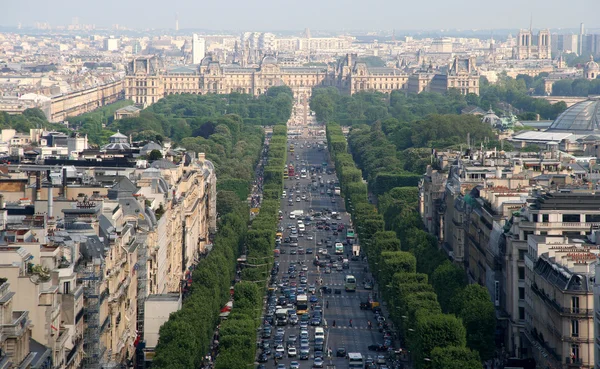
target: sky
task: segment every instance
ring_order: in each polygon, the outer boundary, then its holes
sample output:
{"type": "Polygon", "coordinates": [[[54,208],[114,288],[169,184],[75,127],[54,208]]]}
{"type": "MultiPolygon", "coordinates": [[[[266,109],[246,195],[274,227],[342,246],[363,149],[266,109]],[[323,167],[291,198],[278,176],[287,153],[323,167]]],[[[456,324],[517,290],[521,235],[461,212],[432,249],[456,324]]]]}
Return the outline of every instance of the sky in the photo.
{"type": "Polygon", "coordinates": [[[178,14],[180,29],[187,29],[269,31],[300,30],[307,28],[318,30],[393,30],[488,29],[511,29],[528,28],[532,17],[533,28],[578,28],[582,21],[589,28],[600,28],[600,0],[579,0],[575,1],[553,0],[425,0],[228,0],[224,1],[196,0],[54,0],[34,0],[20,1],[0,0],[0,26],[16,26],[19,22],[24,26],[31,26],[38,22],[47,22],[54,26],[71,24],[73,18],[78,17],[80,24],[95,24],[99,27],[110,27],[113,23],[132,28],[174,28],[176,14],[178,14]]]}

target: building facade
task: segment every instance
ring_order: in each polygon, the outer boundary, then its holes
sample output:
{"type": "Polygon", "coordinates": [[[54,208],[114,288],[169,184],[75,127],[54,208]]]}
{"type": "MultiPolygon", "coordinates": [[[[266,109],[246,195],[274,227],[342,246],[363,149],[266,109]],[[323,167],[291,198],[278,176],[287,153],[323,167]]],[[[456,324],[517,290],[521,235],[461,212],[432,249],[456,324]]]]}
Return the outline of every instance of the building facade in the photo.
{"type": "Polygon", "coordinates": [[[517,36],[517,44],[513,50],[513,58],[518,60],[531,59],[551,59],[551,35],[549,29],[540,30],[536,37],[531,30],[527,30],[521,29],[517,36]]]}
{"type": "MultiPolygon", "coordinates": [[[[158,58],[151,56],[139,57],[130,62],[125,81],[125,97],[132,100],[139,105],[146,106],[152,104],[167,95],[188,93],[193,94],[225,94],[236,92],[258,96],[265,93],[272,86],[289,86],[295,94],[305,93],[316,86],[333,86],[345,93],[352,94],[362,91],[376,91],[387,93],[397,90],[408,90],[409,78],[412,73],[398,67],[368,67],[366,63],[360,62],[355,54],[347,54],[333,67],[301,67],[283,66],[274,56],[265,56],[257,67],[249,67],[236,64],[222,64],[210,55],[204,58],[197,69],[184,67],[166,70],[161,66],[158,58]]],[[[474,59],[462,59],[456,58],[446,72],[431,73],[421,88],[415,92],[430,91],[444,92],[451,88],[457,88],[462,94],[479,93],[479,73],[475,66],[474,59]],[[437,82],[431,84],[432,79],[437,82]]]]}

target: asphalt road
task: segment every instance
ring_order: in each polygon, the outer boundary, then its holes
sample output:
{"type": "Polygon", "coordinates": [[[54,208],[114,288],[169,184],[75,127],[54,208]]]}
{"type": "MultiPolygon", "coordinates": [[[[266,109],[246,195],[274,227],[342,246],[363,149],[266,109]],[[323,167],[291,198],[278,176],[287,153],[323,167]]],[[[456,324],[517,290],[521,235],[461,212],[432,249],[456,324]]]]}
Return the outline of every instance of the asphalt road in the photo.
{"type": "MultiPolygon", "coordinates": [[[[322,277],[322,285],[341,290],[341,294],[321,294],[318,290],[316,295],[324,309],[323,317],[327,324],[324,349],[325,365],[335,365],[335,369],[348,368],[347,358],[335,357],[337,348],[344,347],[347,352],[360,352],[365,359],[368,354],[376,358],[376,353],[368,351],[367,345],[383,342],[382,335],[376,328],[375,315],[370,311],[360,309],[360,302],[365,301],[375,290],[365,290],[363,283],[366,278],[372,279],[371,275],[364,272],[366,263],[362,261],[350,261],[350,268],[339,271],[332,269],[331,274],[325,274],[325,267],[318,268],[312,264],[319,248],[327,246],[317,246],[319,240],[331,237],[334,244],[336,239],[344,240],[345,230],[335,237],[332,231],[317,230],[316,221],[307,227],[303,237],[299,237],[298,248],[313,248],[313,254],[291,255],[289,243],[282,243],[281,249],[286,251],[275,259],[280,262],[278,281],[287,274],[289,264],[303,260],[308,267],[307,278],[310,285],[322,277]],[[344,277],[349,274],[356,276],[357,288],[356,292],[346,292],[344,288],[344,277]],[[327,357],[327,347],[332,349],[332,358],[327,357]],[[369,330],[368,323],[369,319],[373,324],[373,328],[369,330]],[[309,240],[309,235],[313,235],[313,240],[309,240]],[[329,307],[325,308],[328,301],[329,307]],[[333,320],[336,324],[333,328],[333,320]]],[[[321,211],[325,209],[341,213],[342,219],[331,221],[342,222],[346,225],[350,225],[350,217],[345,211],[343,200],[340,196],[320,194],[321,189],[327,191],[327,180],[337,181],[335,174],[328,175],[324,172],[316,175],[324,177],[325,187],[319,187],[316,191],[310,190],[311,180],[310,174],[304,179],[290,179],[285,181],[287,196],[281,199],[281,209],[284,214],[280,224],[284,229],[284,238],[290,235],[288,224],[297,225],[297,219],[289,219],[289,213],[293,210],[303,210],[305,215],[311,211],[321,211]],[[293,206],[289,205],[288,198],[291,194],[291,188],[298,182],[302,192],[293,194],[293,206]],[[296,201],[296,196],[307,195],[307,200],[296,201]]],[[[306,161],[306,169],[328,162],[331,169],[334,164],[330,162],[327,150],[319,151],[313,143],[325,141],[324,137],[296,138],[287,141],[295,143],[295,153],[288,153],[288,163],[293,162],[298,172],[301,167],[300,161],[306,161]],[[306,148],[305,142],[311,143],[311,148],[306,148]]],[[[310,359],[288,358],[287,351],[283,359],[277,362],[289,368],[291,360],[299,361],[301,368],[313,368],[313,344],[315,327],[309,326],[310,341],[310,359]]],[[[300,329],[298,325],[293,326],[288,324],[285,328],[284,344],[289,334],[299,335],[300,329]]],[[[263,364],[268,368],[276,368],[272,353],[268,362],[263,364]]],[[[333,247],[327,249],[333,261],[337,260],[333,247]]],[[[344,257],[352,253],[351,246],[345,246],[344,257]]],[[[274,332],[279,327],[273,326],[274,332]]]]}

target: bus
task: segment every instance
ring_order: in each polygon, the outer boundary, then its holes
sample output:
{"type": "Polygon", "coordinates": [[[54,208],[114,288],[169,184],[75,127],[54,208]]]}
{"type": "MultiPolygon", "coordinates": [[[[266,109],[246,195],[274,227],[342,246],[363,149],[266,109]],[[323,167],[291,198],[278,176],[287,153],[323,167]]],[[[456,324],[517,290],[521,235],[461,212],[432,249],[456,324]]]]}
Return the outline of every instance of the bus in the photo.
{"type": "Polygon", "coordinates": [[[342,255],[344,252],[344,247],[342,243],[340,242],[336,242],[335,245],[335,254],[338,255],[342,255]]]}
{"type": "Polygon", "coordinates": [[[288,168],[288,172],[291,177],[295,176],[295,172],[294,167],[291,163],[288,168]]]}
{"type": "Polygon", "coordinates": [[[292,153],[294,152],[294,146],[295,145],[291,144],[290,145],[289,151],[292,153]]]}
{"type": "Polygon", "coordinates": [[[308,297],[306,294],[302,294],[297,296],[296,303],[297,315],[302,315],[307,313],[308,311],[308,297]]]}
{"type": "Polygon", "coordinates": [[[289,179],[289,174],[287,166],[284,170],[283,177],[285,179],[289,179]]]}
{"type": "Polygon", "coordinates": [[[350,228],[348,228],[346,234],[346,238],[348,242],[352,242],[354,240],[355,236],[355,234],[354,229],[350,228]]]}
{"type": "Polygon", "coordinates": [[[362,355],[359,353],[348,353],[349,368],[357,368],[364,369],[364,361],[362,355]]]}
{"type": "Polygon", "coordinates": [[[276,317],[276,325],[280,326],[284,326],[287,325],[288,311],[288,309],[282,308],[281,309],[277,309],[275,313],[276,317]]]}
{"type": "Polygon", "coordinates": [[[352,275],[346,275],[345,278],[345,291],[350,292],[356,291],[356,278],[352,275]]]}

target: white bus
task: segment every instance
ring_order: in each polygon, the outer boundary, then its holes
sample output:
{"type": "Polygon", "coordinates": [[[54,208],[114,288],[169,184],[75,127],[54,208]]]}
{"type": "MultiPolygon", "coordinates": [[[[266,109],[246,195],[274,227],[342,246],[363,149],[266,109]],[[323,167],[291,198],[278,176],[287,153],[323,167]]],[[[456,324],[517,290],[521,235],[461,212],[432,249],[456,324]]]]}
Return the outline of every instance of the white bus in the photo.
{"type": "Polygon", "coordinates": [[[345,291],[349,292],[353,292],[356,291],[356,278],[352,275],[346,275],[345,278],[345,291]]]}
{"type": "Polygon", "coordinates": [[[362,355],[359,353],[348,353],[349,368],[357,368],[364,369],[364,361],[362,355]]]}

